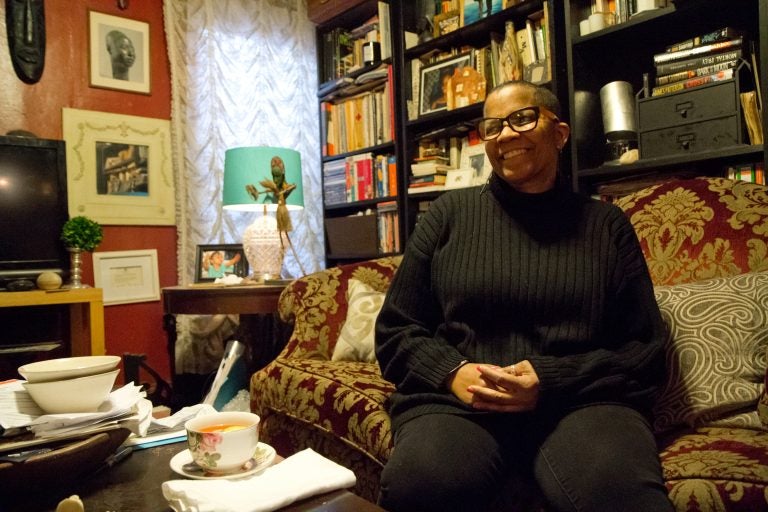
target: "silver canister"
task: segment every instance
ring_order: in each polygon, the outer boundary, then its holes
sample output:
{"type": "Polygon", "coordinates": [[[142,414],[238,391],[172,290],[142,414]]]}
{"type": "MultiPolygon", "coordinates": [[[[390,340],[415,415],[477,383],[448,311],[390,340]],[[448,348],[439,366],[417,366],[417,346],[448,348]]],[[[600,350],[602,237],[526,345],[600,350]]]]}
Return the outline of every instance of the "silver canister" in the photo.
{"type": "Polygon", "coordinates": [[[637,130],[635,110],[635,99],[631,84],[624,81],[614,81],[603,86],[600,90],[600,95],[604,132],[608,140],[627,139],[637,139],[637,130]]]}

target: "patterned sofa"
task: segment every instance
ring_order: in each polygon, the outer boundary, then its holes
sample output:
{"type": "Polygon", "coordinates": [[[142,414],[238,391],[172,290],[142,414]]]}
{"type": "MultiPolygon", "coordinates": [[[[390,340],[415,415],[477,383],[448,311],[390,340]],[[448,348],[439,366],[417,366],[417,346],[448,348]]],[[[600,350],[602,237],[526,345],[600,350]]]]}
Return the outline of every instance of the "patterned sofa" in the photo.
{"type": "MultiPolygon", "coordinates": [[[[667,354],[669,378],[657,404],[656,428],[665,481],[678,511],[768,511],[768,400],[765,396],[768,338],[768,187],[718,178],[698,178],[655,185],[622,198],[618,203],[628,214],[639,236],[656,288],[656,296],[670,330],[667,354]]],[[[380,471],[393,445],[384,403],[394,387],[382,378],[376,363],[331,360],[344,325],[353,325],[359,334],[371,329],[381,297],[400,261],[396,256],[332,268],[300,278],[287,287],[280,299],[279,313],[283,319],[294,323],[293,333],[279,357],[251,377],[252,409],[263,417],[262,437],[284,456],[308,446],[354,470],[358,478],[356,493],[375,500],[380,471]],[[347,299],[350,279],[370,285],[365,301],[355,294],[349,309],[347,299]]]]}

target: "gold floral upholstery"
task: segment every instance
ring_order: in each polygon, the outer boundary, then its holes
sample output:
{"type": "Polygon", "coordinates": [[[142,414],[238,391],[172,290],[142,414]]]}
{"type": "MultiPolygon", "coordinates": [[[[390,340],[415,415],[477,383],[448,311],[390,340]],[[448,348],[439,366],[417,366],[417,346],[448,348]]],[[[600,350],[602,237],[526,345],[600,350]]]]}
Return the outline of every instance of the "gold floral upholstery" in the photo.
{"type": "MultiPolygon", "coordinates": [[[[262,416],[262,438],[286,456],[308,446],[355,471],[358,480],[355,492],[368,499],[376,499],[380,472],[393,446],[385,403],[394,386],[383,379],[376,364],[329,361],[347,314],[346,300],[347,280],[353,277],[380,291],[385,291],[399,263],[399,258],[386,258],[332,268],[295,280],[281,295],[279,310],[281,318],[295,325],[288,343],[277,359],[251,377],[252,409],[262,416]]],[[[671,285],[768,269],[768,195],[766,187],[717,178],[699,178],[655,185],[626,197],[618,203],[627,213],[637,232],[655,284],[671,285]]],[[[707,427],[666,432],[659,438],[660,454],[667,488],[678,511],[692,512],[727,511],[768,511],[768,431],[762,429],[707,427]]],[[[764,398],[766,405],[764,417],[768,418],[768,398],[764,398]]]]}
{"type": "Polygon", "coordinates": [[[652,186],[619,199],[617,203],[628,215],[640,240],[654,284],[671,285],[743,273],[768,270],[768,188],[757,184],[721,178],[695,178],[686,180],[675,180],[652,186]]]}
{"type": "Polygon", "coordinates": [[[393,385],[382,378],[377,364],[345,361],[331,362],[333,351],[347,314],[346,297],[348,280],[354,278],[379,291],[386,291],[400,261],[400,257],[388,257],[367,262],[335,267],[306,276],[291,283],[282,293],[279,304],[279,315],[283,321],[294,323],[293,332],[285,348],[273,362],[253,375],[251,383],[252,409],[262,416],[261,436],[265,441],[273,445],[280,454],[289,455],[307,446],[354,470],[358,480],[355,492],[369,499],[376,497],[380,472],[392,446],[389,418],[385,410],[385,401],[394,390],[393,385]]]}

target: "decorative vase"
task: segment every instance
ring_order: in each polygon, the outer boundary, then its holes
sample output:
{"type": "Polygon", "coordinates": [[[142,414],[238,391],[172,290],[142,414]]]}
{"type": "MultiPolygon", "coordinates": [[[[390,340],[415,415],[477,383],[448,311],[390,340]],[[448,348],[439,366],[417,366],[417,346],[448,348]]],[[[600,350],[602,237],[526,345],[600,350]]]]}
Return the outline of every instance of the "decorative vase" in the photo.
{"type": "Polygon", "coordinates": [[[82,249],[68,247],[67,249],[70,254],[70,282],[68,287],[73,289],[86,288],[87,286],[82,284],[81,277],[82,279],[82,249]]]}

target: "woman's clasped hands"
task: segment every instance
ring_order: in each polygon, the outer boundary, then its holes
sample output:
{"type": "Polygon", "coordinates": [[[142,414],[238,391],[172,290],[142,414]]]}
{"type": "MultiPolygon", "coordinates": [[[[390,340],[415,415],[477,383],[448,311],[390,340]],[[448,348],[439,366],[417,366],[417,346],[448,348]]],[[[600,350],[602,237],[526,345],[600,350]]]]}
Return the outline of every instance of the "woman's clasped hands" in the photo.
{"type": "Polygon", "coordinates": [[[535,409],[539,395],[539,379],[533,367],[528,361],[525,360],[506,367],[501,367],[487,364],[467,363],[458,370],[450,383],[450,389],[458,398],[476,409],[499,412],[521,412],[535,409]]]}

